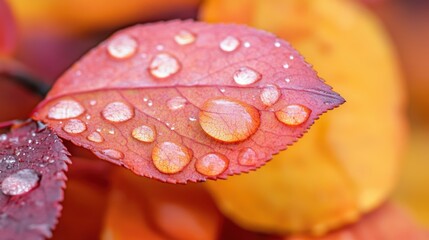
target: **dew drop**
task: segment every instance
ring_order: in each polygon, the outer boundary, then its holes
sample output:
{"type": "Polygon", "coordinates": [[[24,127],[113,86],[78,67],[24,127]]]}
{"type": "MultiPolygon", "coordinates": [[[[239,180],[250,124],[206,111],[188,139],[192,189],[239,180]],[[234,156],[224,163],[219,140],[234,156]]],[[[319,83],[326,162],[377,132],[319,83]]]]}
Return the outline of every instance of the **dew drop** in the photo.
{"type": "Polygon", "coordinates": [[[97,103],[97,101],[95,100],[90,100],[89,103],[91,106],[95,106],[97,103]]]}
{"type": "Polygon", "coordinates": [[[182,30],[177,34],[175,35],[174,39],[177,44],[182,45],[186,45],[190,44],[194,42],[196,38],[194,34],[186,30],[182,30]]]}
{"type": "Polygon", "coordinates": [[[102,116],[107,120],[113,122],[124,122],[130,119],[134,116],[134,111],[131,107],[124,103],[119,101],[117,102],[113,102],[106,105],[102,112],[102,116]]]}
{"type": "Polygon", "coordinates": [[[224,155],[217,153],[210,153],[205,155],[201,158],[196,160],[195,166],[196,170],[200,173],[207,176],[215,176],[220,174],[224,172],[229,164],[229,160],[224,155]]]}
{"type": "Polygon", "coordinates": [[[178,72],[180,69],[180,65],[177,59],[173,56],[167,53],[158,53],[153,59],[150,64],[149,69],[150,73],[155,77],[161,79],[169,77],[174,74],[178,72]]]}
{"type": "Polygon", "coordinates": [[[138,46],[138,44],[136,40],[132,37],[128,35],[119,35],[110,41],[107,47],[107,50],[110,55],[111,56],[117,59],[124,59],[128,58],[132,56],[136,53],[138,46]]]}
{"type": "Polygon", "coordinates": [[[254,166],[257,162],[258,159],[257,158],[256,152],[251,148],[243,148],[239,153],[238,158],[238,162],[240,165],[247,166],[254,166]]]}
{"type": "Polygon", "coordinates": [[[285,63],[283,66],[283,68],[288,69],[289,68],[289,64],[285,63]]]}
{"type": "Polygon", "coordinates": [[[167,105],[169,109],[173,111],[176,110],[182,109],[185,105],[187,101],[185,98],[178,96],[167,101],[167,105]]]}
{"type": "Polygon", "coordinates": [[[8,155],[6,156],[1,159],[0,158],[0,163],[4,162],[3,161],[8,164],[12,164],[16,162],[17,159],[12,155],[8,155]]]}
{"type": "Polygon", "coordinates": [[[155,129],[154,129],[151,127],[144,125],[143,125],[133,129],[132,134],[133,138],[137,139],[136,140],[148,143],[154,142],[156,135],[155,129]]]}
{"type": "Polygon", "coordinates": [[[289,57],[290,60],[293,60],[294,58],[293,54],[292,56],[291,54],[289,57]]]}
{"type": "Polygon", "coordinates": [[[269,106],[270,106],[276,103],[279,99],[281,94],[277,86],[273,85],[266,85],[263,89],[261,93],[260,98],[264,105],[269,106]]]}
{"type": "Polygon", "coordinates": [[[240,43],[240,42],[237,38],[230,36],[228,36],[220,42],[219,46],[221,49],[222,50],[226,52],[231,52],[235,50],[239,47],[240,43]]]}
{"type": "Polygon", "coordinates": [[[311,111],[310,109],[302,105],[296,104],[292,105],[289,105],[282,109],[276,112],[275,114],[278,120],[283,123],[290,126],[297,126],[307,121],[310,115],[311,111]]]}
{"type": "Polygon", "coordinates": [[[71,134],[76,134],[84,132],[87,128],[86,124],[82,121],[78,119],[70,119],[72,120],[68,120],[63,127],[63,130],[68,133],[71,134]]]}
{"type": "Polygon", "coordinates": [[[153,148],[152,153],[152,159],[155,166],[160,172],[168,174],[178,173],[186,167],[190,161],[192,156],[191,152],[184,146],[171,142],[163,142],[158,144],[153,148]]]}
{"type": "Polygon", "coordinates": [[[149,107],[153,106],[153,101],[149,100],[148,99],[147,104],[149,107]]]}
{"type": "Polygon", "coordinates": [[[73,100],[61,100],[49,109],[47,118],[51,119],[60,120],[74,118],[79,116],[84,113],[85,110],[81,104],[73,100]]]}
{"type": "Polygon", "coordinates": [[[246,67],[241,67],[234,73],[233,78],[236,83],[240,85],[248,85],[252,84],[261,79],[261,74],[250,68],[246,67]]]}
{"type": "Polygon", "coordinates": [[[274,43],[274,46],[278,48],[281,47],[281,43],[277,41],[274,43]]]}
{"type": "Polygon", "coordinates": [[[289,78],[285,78],[285,82],[288,83],[290,83],[291,80],[289,78]]]}
{"type": "Polygon", "coordinates": [[[192,122],[194,122],[198,119],[197,118],[192,116],[190,118],[189,116],[189,120],[192,122]]]}
{"type": "Polygon", "coordinates": [[[251,47],[251,43],[249,42],[244,42],[244,44],[243,44],[245,48],[247,48],[251,47]]]}
{"type": "Polygon", "coordinates": [[[94,132],[90,133],[87,137],[88,140],[96,143],[100,143],[104,141],[104,139],[102,135],[98,132],[94,132]]]}
{"type": "Polygon", "coordinates": [[[36,187],[37,187],[40,178],[39,174],[35,171],[31,169],[23,169],[9,176],[4,179],[1,185],[1,189],[4,194],[7,195],[13,196],[20,195],[27,193],[36,187]]]}
{"type": "Polygon", "coordinates": [[[122,159],[124,158],[124,154],[121,152],[117,150],[111,149],[103,149],[105,150],[101,150],[101,154],[111,159],[118,160],[122,159]]]}
{"type": "Polygon", "coordinates": [[[256,108],[244,102],[226,97],[217,97],[219,98],[208,99],[202,106],[199,115],[199,122],[203,130],[210,136],[218,140],[225,142],[238,142],[246,139],[256,132],[260,124],[260,113],[256,108]]]}

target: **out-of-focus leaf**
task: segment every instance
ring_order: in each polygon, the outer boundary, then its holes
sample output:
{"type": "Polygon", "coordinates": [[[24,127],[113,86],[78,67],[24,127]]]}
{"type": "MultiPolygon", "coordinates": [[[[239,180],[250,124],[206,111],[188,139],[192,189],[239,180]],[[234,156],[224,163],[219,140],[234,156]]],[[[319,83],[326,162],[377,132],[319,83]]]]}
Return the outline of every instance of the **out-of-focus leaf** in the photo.
{"type": "Polygon", "coordinates": [[[10,55],[14,50],[16,46],[17,39],[17,35],[15,19],[13,17],[11,10],[8,5],[8,3],[4,0],[0,0],[0,57],[3,55],[10,55]]]}

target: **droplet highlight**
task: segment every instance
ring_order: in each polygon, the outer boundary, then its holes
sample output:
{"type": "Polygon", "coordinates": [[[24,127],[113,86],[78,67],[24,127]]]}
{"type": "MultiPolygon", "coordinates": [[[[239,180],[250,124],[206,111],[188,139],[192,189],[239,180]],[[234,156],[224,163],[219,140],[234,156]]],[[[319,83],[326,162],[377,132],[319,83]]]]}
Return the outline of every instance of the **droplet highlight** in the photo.
{"type": "Polygon", "coordinates": [[[104,139],[102,135],[98,132],[94,132],[90,133],[87,137],[88,140],[95,143],[100,143],[104,141],[104,139]]]}
{"type": "Polygon", "coordinates": [[[234,73],[233,78],[235,82],[236,83],[240,85],[249,85],[254,83],[261,79],[261,74],[250,68],[246,67],[241,67],[234,73]]]}
{"type": "Polygon", "coordinates": [[[132,137],[137,140],[142,142],[149,143],[153,142],[154,141],[156,137],[156,133],[154,128],[151,127],[146,125],[142,125],[133,129],[132,133],[132,137]]]}
{"type": "Polygon", "coordinates": [[[245,140],[255,133],[260,125],[260,113],[256,108],[244,102],[227,97],[220,97],[207,100],[202,106],[199,115],[199,122],[203,130],[210,136],[220,141],[227,142],[236,142],[245,140]]]}
{"type": "Polygon", "coordinates": [[[167,53],[158,53],[151,62],[149,67],[149,71],[154,77],[162,79],[167,78],[176,73],[180,70],[180,65],[178,60],[173,56],[167,53]]]}
{"type": "Polygon", "coordinates": [[[124,154],[120,151],[113,149],[105,149],[100,151],[102,155],[106,156],[108,158],[115,160],[120,160],[124,158],[124,154]]]}
{"type": "Polygon", "coordinates": [[[192,157],[191,152],[184,146],[171,142],[163,142],[158,144],[153,148],[152,153],[152,159],[155,166],[160,172],[168,174],[172,174],[177,173],[183,170],[189,163],[192,157]]]}
{"type": "Polygon", "coordinates": [[[219,45],[220,49],[226,52],[232,52],[238,48],[240,44],[240,42],[237,38],[230,36],[227,37],[221,41],[219,45]]]}
{"type": "Polygon", "coordinates": [[[70,134],[78,134],[83,132],[86,131],[87,127],[85,123],[82,121],[78,119],[71,119],[66,122],[62,129],[66,132],[70,134]]]}
{"type": "Polygon", "coordinates": [[[110,56],[117,59],[124,59],[128,58],[132,56],[137,52],[138,44],[136,40],[132,37],[128,35],[120,35],[118,36],[117,36],[109,42],[107,46],[107,50],[110,56]]]}
{"type": "Polygon", "coordinates": [[[276,85],[266,85],[261,92],[260,97],[261,100],[263,104],[267,106],[271,106],[277,102],[279,100],[281,93],[279,89],[276,85]]]}
{"type": "Polygon", "coordinates": [[[225,156],[221,154],[217,153],[210,153],[205,155],[201,158],[196,160],[195,166],[196,170],[200,173],[207,176],[216,176],[222,173],[227,169],[229,162],[228,158],[225,156]]]}
{"type": "Polygon", "coordinates": [[[167,101],[167,105],[169,109],[173,111],[181,109],[186,105],[187,100],[185,98],[178,96],[179,97],[175,97],[167,101]]]}
{"type": "Polygon", "coordinates": [[[287,125],[292,126],[297,126],[302,124],[307,121],[310,115],[311,111],[310,109],[302,105],[296,104],[292,105],[289,105],[275,113],[277,119],[281,122],[287,125]]]}
{"type": "Polygon", "coordinates": [[[4,179],[1,185],[1,190],[5,195],[14,196],[21,195],[29,192],[35,188],[36,188],[40,179],[40,178],[39,174],[35,171],[31,169],[23,169],[11,175],[10,175],[4,179]]]}
{"type": "Polygon", "coordinates": [[[252,166],[256,165],[258,159],[255,151],[251,148],[245,148],[241,150],[240,151],[238,157],[238,163],[243,166],[252,166]]]}
{"type": "Polygon", "coordinates": [[[187,45],[192,43],[196,40],[196,36],[192,32],[185,30],[180,30],[179,33],[174,36],[174,39],[177,44],[182,45],[187,45]]]}
{"type": "Polygon", "coordinates": [[[111,122],[124,122],[130,119],[134,116],[134,109],[133,109],[128,105],[122,102],[116,101],[118,102],[113,102],[106,105],[104,109],[102,111],[102,116],[107,120],[111,122]]]}
{"type": "Polygon", "coordinates": [[[59,120],[61,120],[73,118],[77,117],[84,113],[85,110],[81,104],[73,100],[61,100],[49,109],[47,117],[50,119],[59,120]]]}

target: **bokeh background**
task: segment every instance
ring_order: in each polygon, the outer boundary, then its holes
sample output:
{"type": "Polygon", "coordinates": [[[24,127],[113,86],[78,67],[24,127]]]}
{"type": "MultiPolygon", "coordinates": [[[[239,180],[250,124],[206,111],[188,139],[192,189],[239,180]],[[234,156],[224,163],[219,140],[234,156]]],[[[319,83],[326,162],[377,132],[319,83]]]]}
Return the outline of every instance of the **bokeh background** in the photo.
{"type": "Polygon", "coordinates": [[[53,239],[339,239],[429,239],[429,151],[429,40],[429,1],[421,0],[142,0],[103,1],[62,0],[0,0],[0,121],[27,118],[42,97],[13,82],[13,75],[24,74],[50,85],[83,54],[117,30],[134,24],[173,19],[193,19],[211,22],[228,22],[245,24],[275,33],[298,49],[328,83],[348,101],[343,106],[324,115],[303,139],[256,172],[201,184],[170,185],[136,176],[126,170],[97,159],[89,152],[68,144],[74,158],[65,195],[63,214],[55,231],[53,239]]]}

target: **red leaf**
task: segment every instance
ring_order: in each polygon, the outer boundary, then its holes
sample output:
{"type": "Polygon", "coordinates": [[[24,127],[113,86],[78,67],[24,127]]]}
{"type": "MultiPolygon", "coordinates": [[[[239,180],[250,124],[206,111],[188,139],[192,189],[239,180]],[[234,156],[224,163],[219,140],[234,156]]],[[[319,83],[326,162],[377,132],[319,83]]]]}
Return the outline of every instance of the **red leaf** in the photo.
{"type": "Polygon", "coordinates": [[[16,32],[16,24],[14,18],[13,18],[11,10],[8,5],[4,0],[0,0],[0,56],[4,54],[4,55],[8,55],[12,53],[15,48],[16,42],[17,33],[16,32]]]}
{"type": "Polygon", "coordinates": [[[33,122],[29,122],[18,128],[14,129],[9,133],[0,135],[0,231],[0,239],[43,239],[52,235],[51,231],[57,222],[60,212],[61,207],[59,203],[63,198],[63,189],[65,185],[65,177],[64,173],[67,169],[66,162],[69,161],[66,151],[60,139],[48,129],[33,122]]]}
{"type": "Polygon", "coordinates": [[[138,174],[170,182],[203,181],[209,178],[224,178],[229,175],[253,170],[262,165],[276,153],[297,140],[320,114],[341,104],[344,100],[319,79],[316,74],[297,52],[286,42],[268,33],[237,25],[212,25],[189,21],[172,21],[132,27],[118,32],[87,54],[59,79],[48,96],[36,109],[33,116],[45,122],[62,137],[91,150],[101,158],[127,167],[138,174]]]}

